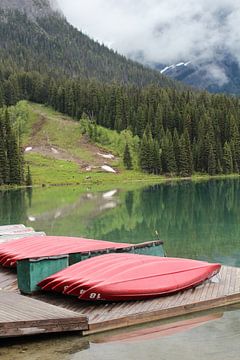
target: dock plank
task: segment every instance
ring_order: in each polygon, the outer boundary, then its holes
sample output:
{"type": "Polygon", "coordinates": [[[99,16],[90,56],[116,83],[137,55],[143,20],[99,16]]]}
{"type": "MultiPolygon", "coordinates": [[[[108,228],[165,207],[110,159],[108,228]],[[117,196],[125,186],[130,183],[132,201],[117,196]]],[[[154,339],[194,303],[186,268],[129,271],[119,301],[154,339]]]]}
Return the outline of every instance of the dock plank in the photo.
{"type": "Polygon", "coordinates": [[[42,236],[47,235],[43,232],[28,231],[26,232],[22,232],[17,234],[13,234],[1,235],[0,238],[0,244],[6,243],[12,241],[27,237],[38,236],[42,236]]]}
{"type": "Polygon", "coordinates": [[[0,291],[0,337],[8,337],[24,335],[30,335],[42,333],[73,331],[80,331],[88,329],[88,320],[86,316],[53,305],[12,292],[0,291]]]}
{"type": "Polygon", "coordinates": [[[1,225],[0,228],[0,233],[5,231],[8,230],[6,231],[10,230],[23,229],[25,228],[25,225],[21,224],[16,224],[12,225],[1,225]]]}
{"type": "Polygon", "coordinates": [[[0,227],[0,236],[9,235],[19,234],[26,233],[34,232],[34,229],[30,227],[28,228],[24,227],[26,228],[17,228],[1,229],[0,227]]]}

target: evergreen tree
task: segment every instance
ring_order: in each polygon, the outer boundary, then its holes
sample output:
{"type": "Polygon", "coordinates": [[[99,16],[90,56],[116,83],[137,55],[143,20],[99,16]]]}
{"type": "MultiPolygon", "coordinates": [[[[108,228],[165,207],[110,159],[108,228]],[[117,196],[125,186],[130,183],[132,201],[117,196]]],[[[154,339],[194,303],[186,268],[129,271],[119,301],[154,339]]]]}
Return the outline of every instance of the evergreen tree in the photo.
{"type": "Polygon", "coordinates": [[[30,170],[30,169],[29,165],[27,168],[26,181],[26,186],[32,186],[32,178],[30,170]]]}
{"type": "Polygon", "coordinates": [[[179,175],[183,177],[188,177],[189,175],[188,157],[187,150],[185,144],[185,143],[184,139],[183,134],[180,139],[180,146],[179,163],[179,175]]]}
{"type": "Polygon", "coordinates": [[[167,173],[173,174],[177,174],[177,167],[176,162],[173,145],[172,136],[169,130],[167,130],[167,132],[163,139],[162,144],[162,157],[163,171],[167,173]]]}
{"type": "Polygon", "coordinates": [[[193,166],[192,163],[192,155],[191,151],[189,137],[188,132],[189,131],[185,130],[184,135],[183,133],[180,139],[180,146],[179,165],[179,174],[183,177],[187,177],[192,175],[193,166]]]}
{"type": "Polygon", "coordinates": [[[224,146],[223,163],[223,169],[225,174],[231,174],[233,171],[233,161],[231,149],[230,145],[226,142],[225,142],[224,146]]]}
{"type": "Polygon", "coordinates": [[[8,184],[9,182],[9,165],[7,157],[6,146],[6,140],[5,127],[3,115],[0,111],[0,180],[1,184],[8,184]]]}
{"type": "Polygon", "coordinates": [[[238,128],[236,122],[235,118],[232,115],[230,118],[230,144],[232,153],[233,161],[233,168],[234,172],[239,173],[240,171],[240,136],[238,128]]]}
{"type": "Polygon", "coordinates": [[[181,172],[180,171],[180,143],[178,133],[176,127],[174,130],[173,141],[173,143],[174,153],[176,161],[177,173],[181,172]]]}
{"type": "MultiPolygon", "coordinates": [[[[141,171],[142,170],[146,172],[151,172],[152,164],[151,157],[152,159],[151,138],[150,140],[148,136],[147,138],[147,133],[145,132],[142,139],[140,147],[140,150],[139,159],[141,171]]],[[[149,137],[149,132],[148,135],[149,137]]]]}
{"type": "Polygon", "coordinates": [[[5,138],[6,153],[7,163],[5,169],[5,176],[8,176],[8,170],[9,172],[9,178],[8,180],[9,184],[20,184],[22,183],[23,175],[23,163],[22,158],[16,137],[11,127],[10,122],[8,110],[6,109],[4,113],[5,138]]]}
{"type": "Polygon", "coordinates": [[[4,103],[3,91],[0,83],[0,108],[3,107],[4,103]]]}
{"type": "Polygon", "coordinates": [[[217,167],[215,155],[213,149],[213,148],[211,145],[210,148],[208,162],[208,174],[211,175],[216,175],[217,171],[217,167]]]}
{"type": "Polygon", "coordinates": [[[0,136],[0,185],[3,185],[5,182],[5,175],[4,173],[6,164],[5,157],[5,152],[3,144],[3,140],[0,136]]]}
{"type": "Polygon", "coordinates": [[[128,143],[126,143],[124,151],[123,162],[126,169],[131,170],[132,168],[132,159],[128,143]]]}
{"type": "Polygon", "coordinates": [[[159,145],[158,141],[154,140],[153,147],[153,161],[152,172],[157,175],[161,173],[162,171],[161,158],[161,154],[159,145]]]}
{"type": "Polygon", "coordinates": [[[148,170],[148,164],[149,152],[149,148],[146,133],[144,133],[140,146],[139,161],[140,166],[141,170],[145,171],[146,173],[148,170]]]}
{"type": "Polygon", "coordinates": [[[140,137],[142,137],[145,129],[146,123],[144,114],[144,110],[143,110],[142,106],[139,106],[137,110],[136,116],[135,133],[137,135],[140,137]]]}

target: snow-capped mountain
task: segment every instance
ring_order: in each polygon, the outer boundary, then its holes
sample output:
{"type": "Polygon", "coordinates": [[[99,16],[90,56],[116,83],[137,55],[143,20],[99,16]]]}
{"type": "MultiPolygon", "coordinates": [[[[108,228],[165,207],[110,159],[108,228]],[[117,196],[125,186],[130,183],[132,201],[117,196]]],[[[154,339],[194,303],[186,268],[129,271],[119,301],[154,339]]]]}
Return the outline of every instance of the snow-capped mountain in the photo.
{"type": "Polygon", "coordinates": [[[197,88],[205,89],[211,92],[222,92],[236,94],[240,94],[240,69],[238,61],[230,54],[226,54],[215,59],[202,62],[193,61],[181,62],[169,65],[158,64],[154,66],[163,74],[197,88]]]}

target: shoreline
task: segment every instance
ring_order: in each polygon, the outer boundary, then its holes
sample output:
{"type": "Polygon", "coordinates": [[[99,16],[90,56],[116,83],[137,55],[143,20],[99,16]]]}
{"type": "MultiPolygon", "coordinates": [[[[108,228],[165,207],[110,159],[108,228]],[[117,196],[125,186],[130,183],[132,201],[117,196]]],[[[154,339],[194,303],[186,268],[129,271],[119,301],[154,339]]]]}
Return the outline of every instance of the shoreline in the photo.
{"type": "Polygon", "coordinates": [[[94,173],[95,176],[87,176],[84,174],[80,174],[84,177],[81,181],[61,183],[61,182],[40,184],[36,183],[31,186],[19,185],[0,185],[0,191],[4,191],[26,189],[24,190],[30,189],[31,190],[39,188],[62,187],[76,187],[81,188],[84,190],[94,189],[99,190],[107,188],[112,185],[113,186],[117,186],[123,188],[127,185],[138,184],[144,185],[145,184],[161,184],[171,182],[181,182],[185,181],[198,182],[214,180],[220,180],[235,179],[240,178],[240,174],[232,174],[216,175],[212,176],[205,174],[194,175],[190,177],[179,177],[175,176],[171,177],[165,176],[147,175],[139,172],[140,176],[134,178],[128,177],[124,179],[123,177],[126,173],[121,174],[121,176],[114,174],[101,174],[101,175],[94,173]]]}

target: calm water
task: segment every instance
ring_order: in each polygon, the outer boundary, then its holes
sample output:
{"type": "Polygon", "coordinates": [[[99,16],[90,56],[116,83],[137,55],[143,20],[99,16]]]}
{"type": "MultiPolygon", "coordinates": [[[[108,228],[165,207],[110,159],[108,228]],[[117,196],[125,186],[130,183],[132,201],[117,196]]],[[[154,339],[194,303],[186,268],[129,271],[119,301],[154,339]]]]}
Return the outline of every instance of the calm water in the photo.
{"type": "MultiPolygon", "coordinates": [[[[80,235],[92,238],[134,243],[157,239],[156,230],[164,241],[164,248],[168,256],[186,257],[220,262],[227,265],[240,266],[240,180],[222,180],[197,183],[186,182],[180,183],[171,183],[143,188],[139,190],[123,191],[119,189],[109,189],[109,192],[99,193],[82,193],[76,188],[45,188],[27,192],[21,191],[0,192],[0,224],[24,223],[50,235],[80,235]]],[[[162,359],[178,359],[181,353],[185,359],[238,359],[240,348],[240,310],[236,307],[196,327],[163,336],[139,340],[134,338],[132,342],[122,340],[108,343],[102,338],[96,341],[96,337],[82,340],[75,336],[30,342],[0,347],[1,359],[63,359],[155,359],[156,355],[162,359]]]]}

